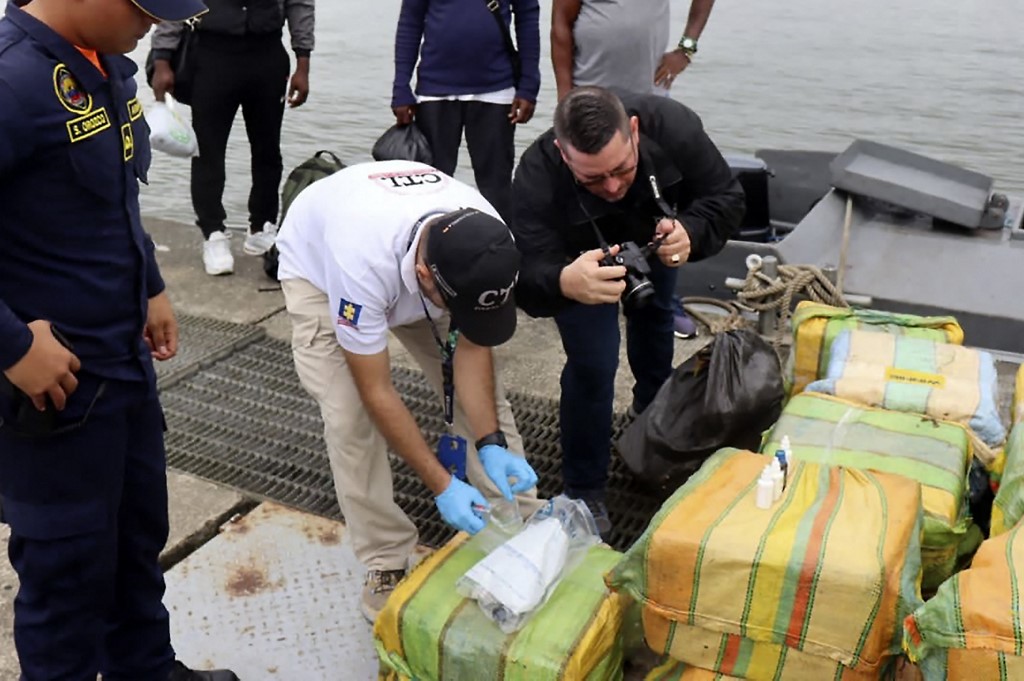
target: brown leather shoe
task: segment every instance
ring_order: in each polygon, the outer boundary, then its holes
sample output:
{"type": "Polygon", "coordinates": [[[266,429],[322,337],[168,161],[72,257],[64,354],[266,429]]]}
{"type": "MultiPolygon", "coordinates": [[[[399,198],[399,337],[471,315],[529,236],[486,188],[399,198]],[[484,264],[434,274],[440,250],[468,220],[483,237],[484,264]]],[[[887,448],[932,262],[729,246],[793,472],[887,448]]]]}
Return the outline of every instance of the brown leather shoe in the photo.
{"type": "Polygon", "coordinates": [[[397,584],[406,576],[406,570],[402,569],[395,570],[370,570],[367,574],[362,592],[360,608],[363,615],[370,623],[374,623],[397,584]]]}

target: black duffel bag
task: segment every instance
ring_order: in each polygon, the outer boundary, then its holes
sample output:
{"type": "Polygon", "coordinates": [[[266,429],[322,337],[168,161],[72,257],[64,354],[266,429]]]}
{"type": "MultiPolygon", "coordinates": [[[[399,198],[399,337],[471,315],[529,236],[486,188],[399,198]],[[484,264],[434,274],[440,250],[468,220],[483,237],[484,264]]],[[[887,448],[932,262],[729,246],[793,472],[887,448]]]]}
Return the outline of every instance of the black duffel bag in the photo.
{"type": "Polygon", "coordinates": [[[679,366],[659,390],[654,400],[626,429],[614,445],[632,475],[667,497],[689,478],[709,456],[722,447],[735,447],[757,451],[764,431],[771,427],[781,415],[784,393],[780,362],[774,349],[756,333],[746,330],[734,330],[717,335],[712,344],[679,366]]]}

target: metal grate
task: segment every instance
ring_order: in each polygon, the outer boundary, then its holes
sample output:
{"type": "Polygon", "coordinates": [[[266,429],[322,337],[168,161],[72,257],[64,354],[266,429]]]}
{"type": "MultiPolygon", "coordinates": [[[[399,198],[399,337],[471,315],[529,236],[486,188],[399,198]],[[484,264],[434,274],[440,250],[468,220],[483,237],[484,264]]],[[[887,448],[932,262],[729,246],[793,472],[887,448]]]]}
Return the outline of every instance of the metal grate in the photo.
{"type": "Polygon", "coordinates": [[[227,356],[236,350],[264,337],[266,333],[258,327],[181,314],[178,318],[180,336],[183,340],[176,356],[168,361],[155,363],[158,383],[161,389],[165,389],[209,364],[227,356]]]}
{"type": "MultiPolygon", "coordinates": [[[[322,436],[322,424],[316,403],[303,392],[293,368],[288,344],[264,337],[182,378],[161,393],[168,424],[167,445],[170,466],[258,496],[332,518],[341,519],[322,436]]],[[[530,459],[541,480],[539,493],[544,497],[553,496],[562,490],[556,401],[513,393],[509,398],[530,459]]],[[[657,499],[633,480],[614,456],[607,502],[615,529],[607,539],[614,548],[625,549],[641,534],[660,504],[657,499]]],[[[422,543],[436,547],[444,544],[454,533],[440,518],[428,491],[410,469],[392,453],[396,500],[420,529],[422,543]]],[[[440,402],[420,372],[397,368],[392,374],[395,384],[432,446],[444,430],[440,402]]],[[[623,416],[616,418],[616,431],[623,426],[623,416]]]]}

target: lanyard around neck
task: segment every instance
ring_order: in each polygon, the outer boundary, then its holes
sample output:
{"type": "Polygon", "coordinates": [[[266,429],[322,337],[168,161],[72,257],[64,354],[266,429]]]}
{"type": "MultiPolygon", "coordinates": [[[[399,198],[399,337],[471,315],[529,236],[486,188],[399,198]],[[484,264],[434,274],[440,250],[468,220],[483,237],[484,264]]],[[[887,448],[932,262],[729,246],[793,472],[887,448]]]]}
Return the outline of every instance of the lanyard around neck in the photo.
{"type": "Polygon", "coordinates": [[[420,294],[421,303],[435,341],[439,350],[442,360],[443,398],[445,423],[449,428],[453,425],[454,417],[454,368],[453,361],[459,333],[454,321],[450,323],[446,341],[443,341],[436,324],[430,315],[422,294],[420,294]]]}

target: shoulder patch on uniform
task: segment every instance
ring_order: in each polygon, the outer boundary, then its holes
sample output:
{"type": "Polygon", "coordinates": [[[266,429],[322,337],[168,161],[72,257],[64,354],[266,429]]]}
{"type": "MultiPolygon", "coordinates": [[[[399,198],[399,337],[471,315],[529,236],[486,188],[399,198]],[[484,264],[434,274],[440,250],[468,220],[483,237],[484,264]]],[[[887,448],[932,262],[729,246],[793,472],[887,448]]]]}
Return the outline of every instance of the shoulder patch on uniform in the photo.
{"type": "Polygon", "coordinates": [[[121,126],[121,133],[124,161],[126,162],[132,159],[134,155],[134,139],[131,123],[126,123],[121,126]]]}
{"type": "Polygon", "coordinates": [[[110,119],[106,111],[104,106],[94,111],[66,122],[66,124],[70,140],[73,143],[79,142],[105,130],[111,127],[110,119]]]}
{"type": "Polygon", "coordinates": [[[84,91],[78,82],[64,64],[60,63],[54,69],[53,74],[54,88],[58,99],[65,108],[72,113],[83,114],[91,112],[93,103],[91,95],[84,91]]]}
{"type": "Polygon", "coordinates": [[[338,326],[346,326],[357,329],[362,306],[341,298],[339,306],[337,322],[338,326]]]}
{"type": "Polygon", "coordinates": [[[143,108],[137,98],[134,97],[127,102],[127,109],[130,121],[135,121],[142,117],[143,112],[143,108]]]}

